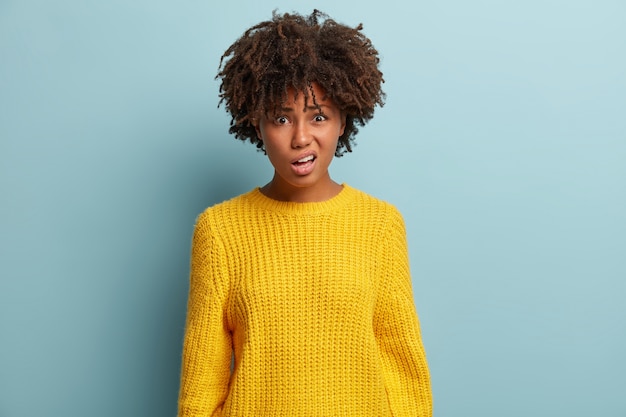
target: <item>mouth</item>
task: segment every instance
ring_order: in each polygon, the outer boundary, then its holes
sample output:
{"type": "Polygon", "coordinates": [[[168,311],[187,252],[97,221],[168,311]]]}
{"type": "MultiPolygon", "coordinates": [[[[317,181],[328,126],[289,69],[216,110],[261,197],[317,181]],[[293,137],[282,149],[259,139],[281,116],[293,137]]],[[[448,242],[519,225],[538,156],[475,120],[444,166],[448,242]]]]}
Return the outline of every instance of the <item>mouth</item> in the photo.
{"type": "Polygon", "coordinates": [[[312,154],[305,156],[291,163],[295,166],[300,167],[305,166],[311,163],[316,160],[316,156],[312,154]]]}
{"type": "Polygon", "coordinates": [[[303,154],[297,159],[291,162],[292,169],[295,174],[299,176],[305,176],[313,172],[315,168],[317,156],[314,152],[303,154]]]}

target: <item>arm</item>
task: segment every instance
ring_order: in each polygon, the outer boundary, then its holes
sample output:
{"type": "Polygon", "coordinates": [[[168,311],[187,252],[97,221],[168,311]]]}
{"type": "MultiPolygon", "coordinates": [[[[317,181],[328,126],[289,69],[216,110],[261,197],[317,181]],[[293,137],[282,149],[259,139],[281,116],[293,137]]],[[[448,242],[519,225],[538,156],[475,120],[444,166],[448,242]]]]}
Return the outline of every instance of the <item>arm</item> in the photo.
{"type": "Polygon", "coordinates": [[[382,273],[375,313],[374,326],[379,348],[388,398],[394,416],[432,417],[432,399],[429,372],[424,349],[421,338],[419,324],[413,301],[405,228],[403,220],[398,210],[392,209],[387,235],[383,241],[382,264],[382,273]]]}
{"type": "Polygon", "coordinates": [[[199,217],[195,227],[192,245],[190,283],[183,351],[178,411],[178,417],[210,417],[221,408],[227,395],[230,373],[232,337],[226,322],[225,313],[228,300],[228,278],[226,272],[224,249],[215,235],[211,233],[207,217],[205,213],[199,217]]]}

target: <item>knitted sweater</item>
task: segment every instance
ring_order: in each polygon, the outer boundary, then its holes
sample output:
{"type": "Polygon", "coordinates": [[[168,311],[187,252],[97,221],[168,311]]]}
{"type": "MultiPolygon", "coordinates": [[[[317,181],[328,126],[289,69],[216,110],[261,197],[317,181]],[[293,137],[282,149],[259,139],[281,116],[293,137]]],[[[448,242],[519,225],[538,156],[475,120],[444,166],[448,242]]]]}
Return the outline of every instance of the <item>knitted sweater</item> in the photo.
{"type": "Polygon", "coordinates": [[[179,416],[313,417],[356,416],[432,417],[432,403],[428,369],[413,301],[404,225],[401,215],[394,207],[344,184],[342,191],[330,200],[313,203],[280,202],[266,197],[257,189],[208,209],[197,218],[192,245],[190,284],[179,402],[179,416]]]}

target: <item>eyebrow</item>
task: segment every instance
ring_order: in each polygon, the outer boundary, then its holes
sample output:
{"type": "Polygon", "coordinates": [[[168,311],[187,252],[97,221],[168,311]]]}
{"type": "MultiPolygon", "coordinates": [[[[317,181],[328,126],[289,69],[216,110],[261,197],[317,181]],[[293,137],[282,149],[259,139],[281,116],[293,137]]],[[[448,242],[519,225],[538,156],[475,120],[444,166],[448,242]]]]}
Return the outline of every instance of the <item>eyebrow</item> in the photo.
{"type": "MultiPolygon", "coordinates": [[[[306,109],[307,110],[321,111],[324,107],[329,108],[330,106],[322,104],[318,105],[320,106],[307,106],[306,109]]],[[[295,109],[292,107],[286,107],[282,106],[278,109],[281,111],[292,111],[295,109]]]]}

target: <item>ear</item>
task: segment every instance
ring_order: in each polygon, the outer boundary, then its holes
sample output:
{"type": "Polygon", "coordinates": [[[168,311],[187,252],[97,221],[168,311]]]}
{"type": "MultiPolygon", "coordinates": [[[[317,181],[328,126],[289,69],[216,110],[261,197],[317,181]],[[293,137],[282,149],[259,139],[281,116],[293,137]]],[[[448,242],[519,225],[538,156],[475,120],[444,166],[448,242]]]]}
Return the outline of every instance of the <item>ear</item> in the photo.
{"type": "Polygon", "coordinates": [[[250,121],[253,126],[254,126],[258,139],[262,141],[263,140],[262,138],[261,131],[259,126],[259,122],[258,118],[252,118],[250,121]]]}
{"type": "Polygon", "coordinates": [[[342,113],[341,118],[341,124],[339,133],[339,137],[341,137],[344,133],[346,125],[346,114],[342,113]]]}

